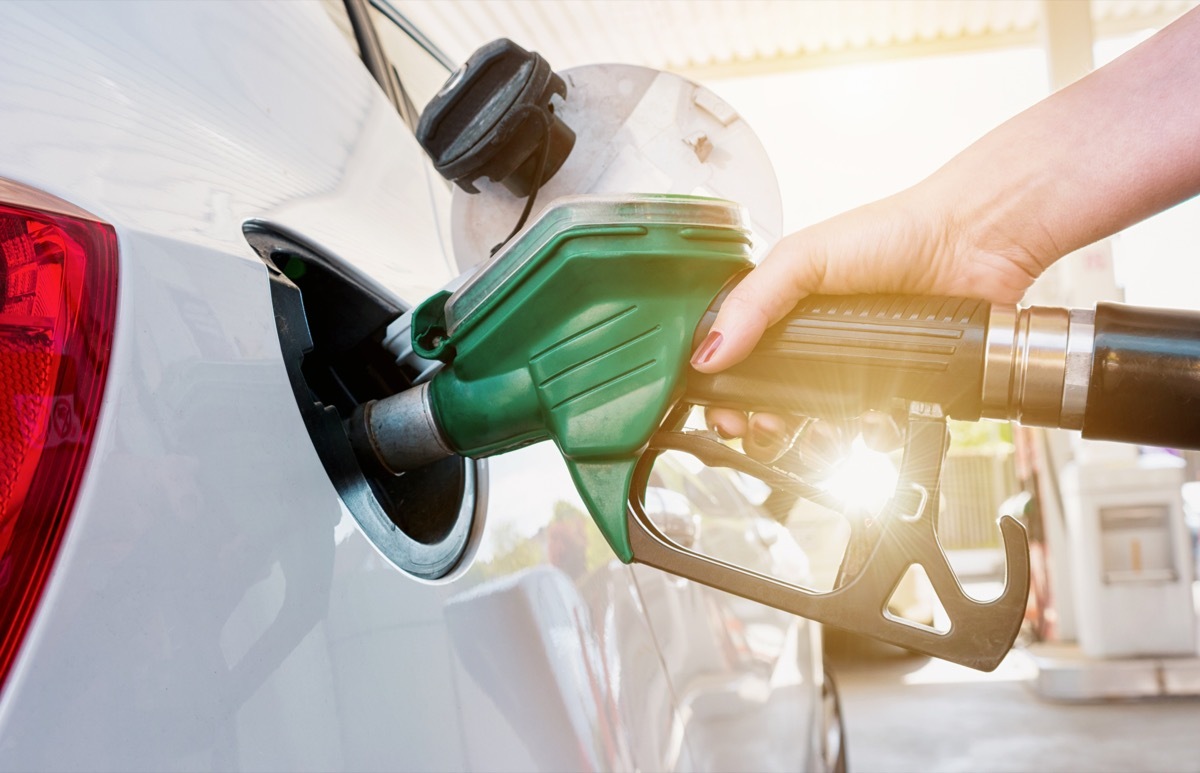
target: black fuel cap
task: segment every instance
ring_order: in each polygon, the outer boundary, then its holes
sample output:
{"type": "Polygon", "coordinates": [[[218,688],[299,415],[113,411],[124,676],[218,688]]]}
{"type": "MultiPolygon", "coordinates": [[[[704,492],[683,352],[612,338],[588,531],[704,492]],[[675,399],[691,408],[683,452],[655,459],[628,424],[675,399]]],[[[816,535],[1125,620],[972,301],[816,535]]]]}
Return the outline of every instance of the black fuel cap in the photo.
{"type": "Polygon", "coordinates": [[[415,135],[440,174],[470,193],[477,193],[474,182],[482,176],[501,183],[518,197],[524,197],[553,176],[562,165],[575,143],[575,133],[555,114],[550,101],[553,94],[566,98],[566,84],[539,54],[525,50],[508,39],[499,39],[482,46],[450,77],[423,111],[415,135]],[[544,142],[548,143],[541,179],[534,183],[544,142]]]}

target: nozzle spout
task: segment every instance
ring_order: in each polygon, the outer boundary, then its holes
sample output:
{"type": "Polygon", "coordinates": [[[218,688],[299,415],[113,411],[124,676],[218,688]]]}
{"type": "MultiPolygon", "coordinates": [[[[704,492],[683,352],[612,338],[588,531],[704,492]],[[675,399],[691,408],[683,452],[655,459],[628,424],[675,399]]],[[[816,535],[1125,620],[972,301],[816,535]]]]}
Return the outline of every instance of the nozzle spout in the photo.
{"type": "Polygon", "coordinates": [[[359,407],[347,422],[347,431],[360,463],[372,469],[395,475],[438,461],[455,453],[438,422],[430,400],[428,382],[380,400],[367,402],[359,407]]]}

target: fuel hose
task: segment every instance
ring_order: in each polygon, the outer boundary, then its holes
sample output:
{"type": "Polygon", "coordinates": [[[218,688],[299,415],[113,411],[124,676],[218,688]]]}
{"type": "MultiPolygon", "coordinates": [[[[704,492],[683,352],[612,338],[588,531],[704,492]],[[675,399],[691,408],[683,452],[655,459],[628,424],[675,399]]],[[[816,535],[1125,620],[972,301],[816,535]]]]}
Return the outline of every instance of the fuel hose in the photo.
{"type": "MultiPolygon", "coordinates": [[[[1180,448],[1200,448],[1200,313],[1102,302],[1093,310],[1034,306],[1025,308],[961,298],[918,296],[808,296],[783,320],[768,330],[747,360],[719,374],[690,374],[684,399],[690,403],[837,419],[852,418],[895,400],[936,403],[948,417],[968,421],[984,418],[1005,419],[1032,426],[1080,429],[1085,438],[1180,448]]],[[[696,336],[705,335],[727,293],[722,293],[701,320],[696,336]]]]}

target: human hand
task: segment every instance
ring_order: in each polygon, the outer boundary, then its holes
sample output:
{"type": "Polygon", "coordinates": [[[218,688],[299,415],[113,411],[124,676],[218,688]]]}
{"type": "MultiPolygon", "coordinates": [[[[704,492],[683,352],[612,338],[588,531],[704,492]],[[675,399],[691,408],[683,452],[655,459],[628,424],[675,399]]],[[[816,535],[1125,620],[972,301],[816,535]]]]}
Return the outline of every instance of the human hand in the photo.
{"type": "MultiPolygon", "coordinates": [[[[894,196],[851,211],[786,237],[726,298],[709,334],[693,353],[693,367],[704,373],[716,373],[746,358],[764,332],[807,294],[889,293],[954,295],[1015,303],[1038,275],[1058,258],[1200,193],[1200,121],[1196,120],[1200,91],[1200,9],[1194,9],[1126,54],[1017,115],[973,143],[922,183],[894,196]]],[[[746,431],[755,432],[753,418],[746,431]]]]}
{"type": "Polygon", "coordinates": [[[767,464],[780,460],[788,451],[795,450],[807,461],[816,463],[817,467],[826,466],[839,458],[855,435],[861,434],[867,446],[875,451],[888,452],[900,447],[903,441],[903,434],[893,416],[877,411],[868,411],[854,421],[845,423],[786,418],[775,414],[760,412],[749,415],[738,410],[722,408],[710,408],[705,411],[706,423],[724,439],[741,437],[743,450],[750,457],[767,464]]]}
{"type": "MultiPolygon", "coordinates": [[[[751,351],[765,330],[784,316],[802,298],[811,293],[843,294],[879,292],[971,296],[1004,302],[1016,302],[1050,260],[1018,243],[1037,244],[1037,240],[1010,238],[987,227],[960,227],[952,210],[933,205],[934,198],[924,189],[911,189],[902,194],[862,207],[788,236],[775,247],[761,265],[748,274],[726,298],[707,338],[697,348],[691,364],[700,372],[716,372],[737,363],[751,351]]],[[[761,461],[772,462],[791,446],[799,423],[769,413],[746,414],[732,409],[710,408],[705,412],[708,425],[727,438],[742,437],[744,452],[761,461]]]]}
{"type": "Polygon", "coordinates": [[[761,412],[749,414],[737,410],[724,408],[708,408],[705,412],[705,419],[708,426],[724,439],[742,438],[742,450],[750,457],[764,463],[774,462],[791,448],[805,420],[789,419],[779,415],[761,412]]]}
{"type": "Polygon", "coordinates": [[[954,211],[937,203],[947,198],[934,196],[926,187],[918,187],[851,211],[785,237],[758,266],[735,287],[723,303],[707,337],[696,349],[691,364],[700,372],[715,373],[747,357],[766,329],[783,318],[801,298],[813,293],[834,294],[881,293],[960,295],[1014,303],[1053,258],[1026,248],[1020,234],[1011,237],[990,228],[987,221],[965,225],[954,211]]]}

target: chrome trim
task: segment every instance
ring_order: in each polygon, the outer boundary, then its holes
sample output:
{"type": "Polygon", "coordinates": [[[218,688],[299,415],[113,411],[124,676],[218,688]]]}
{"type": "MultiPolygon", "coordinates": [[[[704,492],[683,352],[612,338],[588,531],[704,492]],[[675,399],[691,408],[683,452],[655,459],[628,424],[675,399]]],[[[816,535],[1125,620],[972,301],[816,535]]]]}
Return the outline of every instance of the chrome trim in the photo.
{"type": "Polygon", "coordinates": [[[1031,307],[1022,311],[1017,331],[1018,366],[1014,397],[1018,420],[1023,424],[1054,427],[1059,426],[1066,366],[1068,315],[1066,309],[1053,307],[1031,307]]]}
{"type": "Polygon", "coordinates": [[[1091,362],[1092,331],[1089,312],[1077,312],[1055,307],[1034,307],[1019,309],[1013,306],[992,306],[986,335],[981,413],[986,418],[1014,420],[1027,425],[1074,428],[1081,426],[1091,362]]]}
{"type": "Polygon", "coordinates": [[[1019,309],[1014,305],[992,304],[985,339],[985,350],[982,392],[982,417],[998,419],[1011,419],[1009,411],[1011,400],[1016,348],[1015,337],[1019,309]]]}
{"type": "Polygon", "coordinates": [[[1094,323],[1095,313],[1093,309],[1070,309],[1066,354],[1066,367],[1061,410],[1060,427],[1070,429],[1082,429],[1084,415],[1093,364],[1095,329],[1094,323]]]}

